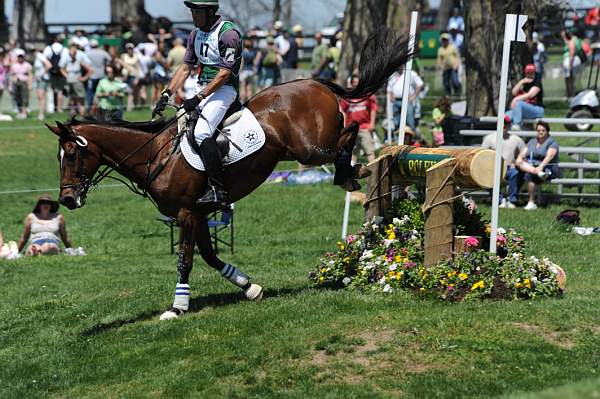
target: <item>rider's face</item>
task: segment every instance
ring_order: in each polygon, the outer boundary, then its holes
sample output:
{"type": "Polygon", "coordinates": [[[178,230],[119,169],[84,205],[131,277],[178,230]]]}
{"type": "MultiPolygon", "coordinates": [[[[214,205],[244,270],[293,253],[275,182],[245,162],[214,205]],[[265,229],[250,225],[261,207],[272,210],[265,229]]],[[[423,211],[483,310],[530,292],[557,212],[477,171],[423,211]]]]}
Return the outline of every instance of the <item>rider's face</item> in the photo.
{"type": "Polygon", "coordinates": [[[192,14],[194,25],[197,27],[203,27],[205,26],[209,23],[210,19],[214,13],[213,13],[211,8],[205,7],[197,9],[192,9],[192,14]]]}

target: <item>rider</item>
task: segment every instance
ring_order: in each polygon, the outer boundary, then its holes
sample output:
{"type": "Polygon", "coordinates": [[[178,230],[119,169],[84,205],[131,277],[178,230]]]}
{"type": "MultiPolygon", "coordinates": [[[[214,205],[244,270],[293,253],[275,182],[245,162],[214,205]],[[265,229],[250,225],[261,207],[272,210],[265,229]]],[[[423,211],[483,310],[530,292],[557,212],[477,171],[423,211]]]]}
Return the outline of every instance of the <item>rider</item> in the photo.
{"type": "Polygon", "coordinates": [[[227,193],[224,186],[224,171],[220,152],[213,134],[230,106],[238,96],[239,85],[238,78],[241,63],[242,43],[242,35],[240,30],[234,23],[224,20],[217,13],[219,6],[219,0],[189,0],[183,2],[191,11],[195,27],[188,39],[184,62],[176,71],[171,81],[156,104],[153,115],[162,113],[166,106],[171,95],[179,90],[193,70],[199,65],[199,83],[201,90],[199,94],[184,101],[183,106],[187,113],[197,110],[201,115],[195,127],[194,134],[209,180],[209,187],[206,193],[195,202],[200,205],[226,205],[227,193]]]}

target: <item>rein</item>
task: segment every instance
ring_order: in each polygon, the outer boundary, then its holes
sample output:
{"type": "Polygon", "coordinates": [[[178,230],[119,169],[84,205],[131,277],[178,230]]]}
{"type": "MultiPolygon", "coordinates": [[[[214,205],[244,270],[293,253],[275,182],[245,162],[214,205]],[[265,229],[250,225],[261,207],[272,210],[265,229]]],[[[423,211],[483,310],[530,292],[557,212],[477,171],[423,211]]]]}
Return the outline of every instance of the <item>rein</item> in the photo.
{"type": "MultiPolygon", "coordinates": [[[[171,151],[165,162],[161,163],[153,172],[151,168],[153,162],[154,163],[163,149],[177,139],[178,134],[173,135],[154,155],[149,157],[146,163],[147,167],[147,171],[144,184],[137,187],[131,179],[126,180],[115,176],[111,176],[112,172],[118,169],[127,161],[146,147],[152,144],[156,138],[160,136],[181,118],[186,113],[183,113],[175,118],[160,132],[154,135],[118,162],[97,155],[86,147],[82,147],[102,163],[103,159],[110,161],[96,176],[91,179],[83,173],[83,161],[80,156],[80,164],[76,175],[80,179],[80,184],[72,184],[66,185],[60,188],[75,188],[84,201],[88,192],[92,187],[96,187],[100,182],[106,178],[110,178],[123,184],[134,193],[140,195],[145,198],[149,198],[155,207],[158,206],[148,194],[148,190],[150,186],[158,177],[164,168],[176,151],[176,147],[171,151]]],[[[169,104],[178,110],[179,108],[171,104],[169,104]]]]}

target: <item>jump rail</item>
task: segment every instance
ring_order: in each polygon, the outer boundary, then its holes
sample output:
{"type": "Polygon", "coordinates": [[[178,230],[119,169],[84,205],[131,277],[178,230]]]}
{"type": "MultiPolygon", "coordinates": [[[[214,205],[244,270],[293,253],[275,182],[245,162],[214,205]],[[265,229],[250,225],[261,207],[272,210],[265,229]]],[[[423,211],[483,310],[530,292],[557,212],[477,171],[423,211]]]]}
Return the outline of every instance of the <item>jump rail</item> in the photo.
{"type": "MultiPolygon", "coordinates": [[[[540,118],[536,119],[529,119],[523,120],[523,124],[534,124],[540,120],[549,123],[567,124],[571,125],[578,124],[585,124],[600,125],[600,119],[578,118],[540,118]]],[[[498,118],[494,117],[485,116],[478,119],[483,122],[496,122],[498,118]]]]}

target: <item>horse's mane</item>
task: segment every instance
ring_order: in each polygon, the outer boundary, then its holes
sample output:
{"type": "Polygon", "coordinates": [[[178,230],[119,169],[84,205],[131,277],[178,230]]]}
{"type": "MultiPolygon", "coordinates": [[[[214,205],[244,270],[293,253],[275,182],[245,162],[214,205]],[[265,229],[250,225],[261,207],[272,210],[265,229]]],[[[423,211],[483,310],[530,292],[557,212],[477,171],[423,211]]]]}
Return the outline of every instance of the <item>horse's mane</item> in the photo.
{"type": "Polygon", "coordinates": [[[116,127],[121,127],[132,130],[142,131],[146,133],[160,133],[168,127],[175,121],[176,117],[166,118],[161,117],[160,119],[140,122],[132,122],[119,119],[110,118],[100,115],[86,115],[80,118],[73,116],[65,125],[69,127],[83,125],[94,125],[116,127]]]}

